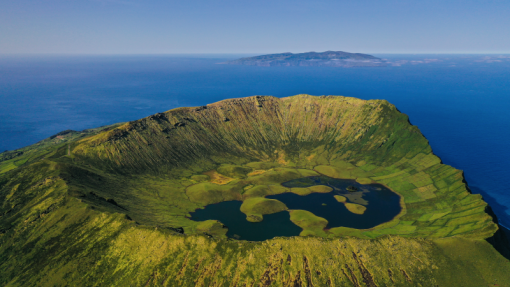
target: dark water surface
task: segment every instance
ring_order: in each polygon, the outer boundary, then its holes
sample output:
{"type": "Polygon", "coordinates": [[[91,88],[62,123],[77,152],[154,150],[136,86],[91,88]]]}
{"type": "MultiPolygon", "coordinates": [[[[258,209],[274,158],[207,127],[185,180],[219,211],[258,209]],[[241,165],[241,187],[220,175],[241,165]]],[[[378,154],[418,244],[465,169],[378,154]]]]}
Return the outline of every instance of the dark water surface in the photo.
{"type": "Polygon", "coordinates": [[[36,142],[65,129],[79,130],[124,121],[129,121],[181,106],[198,106],[229,98],[257,95],[272,95],[280,97],[303,93],[315,95],[341,95],[369,99],[386,99],[409,116],[412,123],[417,125],[430,142],[434,152],[446,163],[464,171],[468,184],[473,192],[482,194],[504,225],[510,226],[510,151],[510,57],[505,55],[376,55],[402,65],[383,68],[282,67],[262,67],[219,65],[215,64],[241,55],[198,55],[178,56],[78,56],[12,57],[0,56],[0,151],[16,149],[36,142]]]}
{"type": "Polygon", "coordinates": [[[401,212],[400,200],[400,196],[390,190],[382,185],[378,184],[361,185],[354,180],[336,179],[324,176],[315,176],[302,179],[294,180],[281,184],[286,187],[306,187],[318,185],[325,185],[334,189],[329,193],[313,193],[306,196],[301,196],[293,193],[289,193],[267,196],[267,198],[276,199],[284,203],[290,209],[298,209],[310,211],[317,216],[324,218],[329,221],[327,228],[340,227],[349,227],[359,229],[368,229],[389,221],[401,212]],[[347,197],[347,202],[360,204],[366,207],[364,214],[355,214],[347,210],[344,204],[337,201],[333,195],[339,195],[347,197]],[[352,192],[347,191],[348,186],[358,187],[358,191],[352,192]],[[358,195],[362,196],[358,201],[358,195]]]}
{"type": "Polygon", "coordinates": [[[202,221],[214,219],[219,221],[226,225],[228,229],[227,236],[231,238],[236,238],[242,240],[257,241],[261,241],[273,238],[279,236],[297,236],[301,233],[301,228],[297,226],[290,221],[290,214],[286,211],[276,213],[263,216],[263,221],[255,223],[246,220],[246,215],[240,211],[241,201],[228,201],[209,205],[203,209],[199,209],[191,213],[191,219],[195,221],[202,221]]]}
{"type": "MultiPolygon", "coordinates": [[[[317,216],[325,218],[329,222],[327,228],[344,226],[360,229],[370,228],[393,219],[401,210],[399,196],[383,186],[378,184],[362,185],[352,180],[335,179],[324,176],[315,176],[290,181],[282,184],[287,187],[306,187],[318,185],[326,185],[332,187],[333,191],[329,193],[313,193],[305,196],[289,193],[267,196],[265,197],[279,200],[286,204],[289,209],[298,209],[310,211],[317,216]],[[338,202],[333,195],[342,195],[348,197],[347,202],[356,203],[362,203],[368,209],[361,215],[352,213],[346,209],[343,203],[338,202]],[[349,186],[356,186],[360,191],[350,192],[345,189],[349,186]]],[[[246,220],[246,215],[240,211],[241,201],[228,201],[209,205],[190,214],[192,220],[201,221],[214,219],[220,221],[228,227],[227,237],[253,241],[260,241],[280,236],[297,236],[301,232],[301,228],[292,223],[288,212],[284,211],[263,216],[263,222],[252,223],[246,220]]]]}

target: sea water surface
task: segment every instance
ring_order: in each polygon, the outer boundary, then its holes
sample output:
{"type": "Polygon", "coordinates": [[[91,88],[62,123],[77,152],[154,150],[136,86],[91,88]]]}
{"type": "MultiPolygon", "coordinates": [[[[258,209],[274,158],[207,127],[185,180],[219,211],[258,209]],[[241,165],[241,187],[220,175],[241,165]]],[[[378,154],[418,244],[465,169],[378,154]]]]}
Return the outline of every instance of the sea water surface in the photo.
{"type": "Polygon", "coordinates": [[[65,129],[80,130],[123,121],[129,121],[181,106],[200,106],[227,98],[263,95],[282,97],[303,93],[315,95],[341,95],[369,99],[386,99],[409,116],[412,124],[417,125],[430,142],[434,152],[447,164],[463,170],[470,188],[475,193],[480,193],[491,206],[504,226],[510,227],[510,111],[510,55],[375,55],[392,61],[392,66],[380,68],[288,67],[263,67],[218,65],[217,63],[245,55],[164,55],[153,56],[0,56],[0,151],[16,149],[36,142],[65,129]]]}

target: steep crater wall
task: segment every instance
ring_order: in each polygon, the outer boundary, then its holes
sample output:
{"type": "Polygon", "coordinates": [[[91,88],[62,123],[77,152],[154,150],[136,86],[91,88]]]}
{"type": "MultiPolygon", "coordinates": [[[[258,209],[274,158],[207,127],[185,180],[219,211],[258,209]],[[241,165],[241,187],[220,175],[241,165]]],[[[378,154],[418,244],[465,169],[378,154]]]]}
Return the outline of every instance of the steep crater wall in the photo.
{"type": "MultiPolygon", "coordinates": [[[[73,144],[71,148],[75,164],[85,163],[110,174],[120,174],[138,178],[148,176],[165,179],[176,183],[167,185],[172,191],[173,196],[185,197],[185,189],[196,182],[192,177],[225,164],[245,165],[251,162],[272,162],[286,169],[307,169],[337,178],[352,178],[357,180],[384,184],[403,197],[403,212],[398,218],[373,230],[361,231],[342,228],[335,232],[339,235],[345,234],[363,237],[375,237],[385,234],[399,234],[404,236],[443,237],[458,235],[480,238],[490,237],[497,229],[490,216],[485,212],[486,204],[479,195],[470,194],[464,182],[462,172],[444,164],[432,152],[430,146],[417,127],[410,124],[407,116],[399,112],[394,106],[383,100],[366,100],[336,96],[320,96],[300,95],[286,98],[259,96],[227,100],[201,107],[176,109],[131,122],[109,131],[73,144]]],[[[137,210],[135,206],[128,208],[134,198],[151,206],[155,205],[148,195],[140,196],[135,185],[129,193],[119,191],[113,195],[121,206],[127,206],[127,210],[137,210]]],[[[173,212],[182,216],[169,224],[186,224],[184,216],[195,208],[222,200],[221,196],[216,199],[179,206],[173,212]]],[[[228,199],[241,199],[243,185],[252,184],[238,179],[222,188],[228,190],[228,199]]],[[[147,222],[164,224],[147,213],[142,212],[147,222]]],[[[168,204],[173,205],[169,195],[168,204]]],[[[134,211],[133,218],[138,217],[134,211]]]]}

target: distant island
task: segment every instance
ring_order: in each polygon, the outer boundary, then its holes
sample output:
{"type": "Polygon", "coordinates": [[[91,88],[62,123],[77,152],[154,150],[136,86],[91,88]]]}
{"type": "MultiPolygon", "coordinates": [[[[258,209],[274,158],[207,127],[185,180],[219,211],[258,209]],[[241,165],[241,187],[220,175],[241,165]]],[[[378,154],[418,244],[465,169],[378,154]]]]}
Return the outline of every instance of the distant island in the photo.
{"type": "Polygon", "coordinates": [[[340,51],[327,51],[322,53],[314,52],[300,53],[294,54],[289,52],[285,53],[264,55],[252,57],[246,57],[231,61],[219,63],[220,64],[240,65],[263,66],[267,67],[276,66],[317,66],[340,67],[383,67],[388,65],[385,60],[367,54],[355,53],[351,53],[340,51]]]}

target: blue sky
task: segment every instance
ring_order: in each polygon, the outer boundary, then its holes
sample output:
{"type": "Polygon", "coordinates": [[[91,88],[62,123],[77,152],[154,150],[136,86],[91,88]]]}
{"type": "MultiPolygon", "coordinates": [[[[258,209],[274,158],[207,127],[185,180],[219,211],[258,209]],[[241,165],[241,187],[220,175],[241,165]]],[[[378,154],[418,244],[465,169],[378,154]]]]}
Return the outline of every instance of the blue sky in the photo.
{"type": "Polygon", "coordinates": [[[0,1],[0,53],[133,54],[198,53],[264,53],[338,50],[369,53],[510,53],[510,0],[431,0],[413,1],[396,0],[378,1],[372,0],[340,1],[317,0],[313,1],[221,0],[208,1],[198,0],[144,0],[22,0],[10,1],[0,1]]]}

